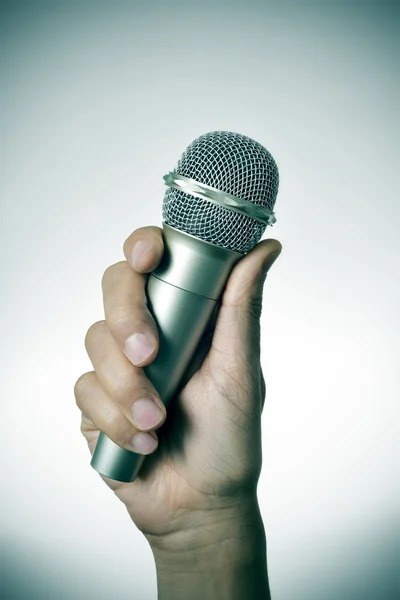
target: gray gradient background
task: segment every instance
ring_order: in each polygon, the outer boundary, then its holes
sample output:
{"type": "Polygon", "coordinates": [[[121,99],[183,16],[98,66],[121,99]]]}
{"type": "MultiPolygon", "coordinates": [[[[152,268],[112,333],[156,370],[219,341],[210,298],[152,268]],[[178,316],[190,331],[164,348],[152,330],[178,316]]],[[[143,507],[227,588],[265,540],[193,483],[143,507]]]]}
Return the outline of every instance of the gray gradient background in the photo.
{"type": "Polygon", "coordinates": [[[74,403],[73,386],[80,374],[93,369],[83,346],[87,327],[103,317],[100,278],[108,265],[123,259],[122,243],[135,228],[149,224],[161,225],[162,175],[173,167],[182,150],[198,135],[214,129],[233,130],[257,139],[271,151],[280,167],[281,182],[276,211],[278,223],[263,236],[279,238],[285,249],[267,279],[262,320],[262,359],[267,382],[267,400],[263,418],[263,468],[258,496],[267,532],[270,581],[274,600],[394,600],[398,586],[399,459],[396,448],[399,390],[399,136],[398,41],[399,14],[391,2],[201,2],[172,3],[152,2],[0,2],[1,126],[1,323],[2,493],[1,497],[3,597],[9,599],[156,599],[155,570],[151,551],[122,506],[89,465],[90,456],[79,430],[81,416],[74,403]]]}

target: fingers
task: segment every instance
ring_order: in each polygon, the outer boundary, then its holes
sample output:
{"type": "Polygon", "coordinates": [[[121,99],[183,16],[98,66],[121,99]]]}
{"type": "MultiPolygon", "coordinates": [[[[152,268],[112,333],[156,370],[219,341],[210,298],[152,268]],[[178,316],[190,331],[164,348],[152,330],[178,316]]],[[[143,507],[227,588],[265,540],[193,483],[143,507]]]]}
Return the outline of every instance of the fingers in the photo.
{"type": "Polygon", "coordinates": [[[90,326],[85,339],[85,346],[95,371],[83,375],[77,382],[74,390],[77,403],[85,417],[117,444],[130,450],[144,454],[152,453],[157,445],[157,436],[153,430],[161,425],[166,417],[166,410],[157,392],[140,367],[151,363],[157,355],[159,343],[157,326],[147,306],[146,288],[146,275],[158,265],[162,258],[164,248],[161,229],[156,227],[144,227],[132,233],[124,244],[124,251],[127,261],[122,261],[107,268],[102,279],[103,299],[105,319],[90,326]]]}
{"type": "Polygon", "coordinates": [[[98,381],[105,392],[118,407],[131,424],[138,429],[149,430],[161,426],[166,417],[166,409],[154,387],[146,376],[143,370],[131,364],[112,335],[105,321],[100,321],[91,326],[86,334],[85,345],[88,354],[96,373],[98,381]]]}
{"type": "Polygon", "coordinates": [[[95,372],[88,372],[81,376],[77,381],[74,388],[74,392],[77,405],[88,420],[89,418],[97,428],[102,431],[113,441],[120,446],[136,453],[145,454],[151,454],[157,447],[159,441],[155,432],[142,432],[135,428],[103,389],[99,382],[95,372]]]}

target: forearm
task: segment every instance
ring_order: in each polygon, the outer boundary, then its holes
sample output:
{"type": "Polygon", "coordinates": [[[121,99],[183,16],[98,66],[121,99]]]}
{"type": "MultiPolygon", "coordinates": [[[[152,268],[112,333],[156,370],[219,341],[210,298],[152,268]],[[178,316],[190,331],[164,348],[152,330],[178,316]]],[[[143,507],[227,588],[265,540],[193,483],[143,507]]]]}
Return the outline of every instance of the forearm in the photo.
{"type": "Polygon", "coordinates": [[[234,600],[270,600],[267,569],[265,533],[257,502],[243,510],[229,512],[225,515],[211,516],[204,519],[204,525],[200,521],[196,527],[181,533],[173,539],[152,546],[157,572],[158,600],[234,600]]]}

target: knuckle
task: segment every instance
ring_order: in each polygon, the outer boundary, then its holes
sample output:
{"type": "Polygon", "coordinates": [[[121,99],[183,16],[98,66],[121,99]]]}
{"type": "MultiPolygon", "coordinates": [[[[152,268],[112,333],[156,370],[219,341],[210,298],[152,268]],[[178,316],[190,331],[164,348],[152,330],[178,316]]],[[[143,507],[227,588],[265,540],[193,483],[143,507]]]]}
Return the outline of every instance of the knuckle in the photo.
{"type": "Polygon", "coordinates": [[[133,398],[137,392],[137,386],[134,381],[130,375],[124,376],[118,379],[115,383],[114,393],[113,397],[116,403],[125,406],[132,402],[133,402],[133,398]]]}
{"type": "Polygon", "coordinates": [[[97,428],[88,416],[82,411],[81,422],[80,427],[80,431],[86,438],[87,439],[88,434],[90,434],[93,432],[97,431],[97,428]]]}
{"type": "Polygon", "coordinates": [[[108,312],[107,317],[107,322],[111,328],[115,331],[120,330],[121,332],[129,329],[136,325],[131,309],[126,306],[115,306],[108,312]]]}
{"type": "Polygon", "coordinates": [[[94,340],[98,337],[100,333],[102,333],[107,325],[105,320],[101,320],[94,323],[89,327],[85,336],[85,347],[88,348],[94,340]]]}
{"type": "Polygon", "coordinates": [[[77,405],[81,398],[87,397],[90,392],[92,385],[92,379],[93,371],[82,374],[80,377],[79,377],[74,386],[74,393],[77,405]]]}
{"type": "Polygon", "coordinates": [[[101,283],[104,290],[105,285],[116,280],[121,274],[125,272],[126,268],[129,267],[127,261],[120,261],[116,263],[107,267],[103,274],[101,283]]]}
{"type": "Polygon", "coordinates": [[[137,378],[127,375],[128,376],[123,376],[116,381],[114,389],[113,398],[116,404],[130,408],[137,399],[142,398],[156,398],[158,395],[155,390],[151,390],[151,386],[142,385],[143,382],[138,382],[137,378]]]}
{"type": "Polygon", "coordinates": [[[135,428],[121,415],[113,415],[110,419],[108,423],[108,430],[105,434],[109,437],[118,445],[122,447],[127,447],[135,432],[135,428]]]}

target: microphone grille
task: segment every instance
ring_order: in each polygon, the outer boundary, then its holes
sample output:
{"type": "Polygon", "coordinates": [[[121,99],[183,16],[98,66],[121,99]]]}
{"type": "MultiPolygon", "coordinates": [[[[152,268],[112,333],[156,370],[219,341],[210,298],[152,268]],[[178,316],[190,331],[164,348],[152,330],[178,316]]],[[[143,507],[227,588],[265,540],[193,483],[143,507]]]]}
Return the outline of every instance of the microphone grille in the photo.
{"type": "MultiPolygon", "coordinates": [[[[278,168],[271,154],[260,144],[252,139],[240,134],[224,131],[214,131],[202,135],[193,141],[184,151],[175,168],[176,173],[266,208],[272,211],[275,203],[279,182],[278,168]]],[[[166,224],[221,247],[246,254],[257,244],[265,231],[266,225],[250,217],[232,211],[221,206],[174,188],[168,188],[164,197],[162,215],[166,224]]]]}

